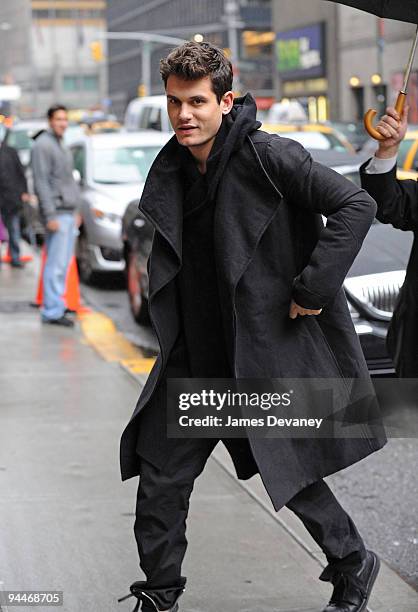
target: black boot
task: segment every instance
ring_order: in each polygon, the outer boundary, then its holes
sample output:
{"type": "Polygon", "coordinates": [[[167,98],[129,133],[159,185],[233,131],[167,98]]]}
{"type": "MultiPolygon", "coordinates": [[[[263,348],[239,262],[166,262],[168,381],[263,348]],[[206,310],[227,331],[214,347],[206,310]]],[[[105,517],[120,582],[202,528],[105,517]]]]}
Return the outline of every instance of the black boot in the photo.
{"type": "Polygon", "coordinates": [[[146,588],[146,581],[136,581],[130,587],[131,593],[117,600],[121,602],[131,597],[136,597],[138,600],[133,612],[137,612],[140,610],[143,612],[168,612],[179,612],[178,600],[184,591],[184,587],[177,587],[170,589],[153,589],[146,588]],[[164,597],[167,597],[167,591],[172,591],[175,598],[174,602],[168,609],[167,605],[161,605],[159,608],[157,602],[161,599],[160,590],[164,597]]]}
{"type": "Polygon", "coordinates": [[[360,565],[355,569],[344,571],[336,569],[334,571],[330,565],[321,575],[320,579],[331,581],[334,586],[333,594],[328,604],[321,612],[365,612],[367,608],[367,604],[380,567],[380,562],[378,557],[373,551],[366,551],[366,556],[360,565]]]}

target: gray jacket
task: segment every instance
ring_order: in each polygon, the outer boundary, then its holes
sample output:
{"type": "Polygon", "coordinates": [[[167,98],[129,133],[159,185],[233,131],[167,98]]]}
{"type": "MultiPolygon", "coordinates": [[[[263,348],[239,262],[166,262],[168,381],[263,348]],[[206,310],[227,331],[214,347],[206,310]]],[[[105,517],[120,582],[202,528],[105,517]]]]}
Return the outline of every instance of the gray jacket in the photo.
{"type": "Polygon", "coordinates": [[[40,213],[44,223],[54,218],[59,214],[73,212],[78,208],[80,201],[80,190],[73,177],[73,164],[71,152],[55,135],[51,130],[46,130],[37,137],[32,152],[31,160],[33,172],[35,192],[39,200],[40,213]]]}

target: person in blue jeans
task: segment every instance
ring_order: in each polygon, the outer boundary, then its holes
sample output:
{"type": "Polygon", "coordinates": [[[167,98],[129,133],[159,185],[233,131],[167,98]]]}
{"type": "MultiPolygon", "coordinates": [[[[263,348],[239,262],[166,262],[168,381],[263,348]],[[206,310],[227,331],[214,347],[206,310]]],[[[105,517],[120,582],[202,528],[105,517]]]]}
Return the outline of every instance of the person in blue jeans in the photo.
{"type": "Polygon", "coordinates": [[[77,210],[80,202],[80,189],[73,177],[73,166],[71,152],[64,144],[63,137],[68,124],[67,108],[61,105],[54,105],[47,112],[49,128],[36,137],[32,153],[32,163],[35,191],[38,198],[41,217],[45,225],[47,257],[43,276],[44,302],[41,310],[42,322],[69,327],[74,325],[73,321],[66,316],[66,308],[63,298],[67,273],[74,249],[75,237],[80,220],[77,210]]]}

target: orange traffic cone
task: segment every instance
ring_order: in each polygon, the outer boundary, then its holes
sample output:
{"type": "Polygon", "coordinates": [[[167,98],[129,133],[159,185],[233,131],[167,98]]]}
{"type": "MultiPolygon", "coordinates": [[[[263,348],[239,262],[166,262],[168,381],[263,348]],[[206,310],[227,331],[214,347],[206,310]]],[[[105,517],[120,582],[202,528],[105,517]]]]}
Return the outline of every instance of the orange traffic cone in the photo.
{"type": "MultiPolygon", "coordinates": [[[[72,257],[67,273],[65,293],[64,293],[63,297],[66,307],[70,310],[74,311],[78,314],[86,312],[90,310],[81,304],[80,295],[78,270],[75,256],[72,257]]],[[[37,306],[42,306],[43,302],[43,275],[47,256],[45,247],[42,248],[41,268],[36,297],[35,302],[37,306]]]]}
{"type": "MultiPolygon", "coordinates": [[[[1,257],[1,262],[4,263],[9,263],[12,261],[9,246],[5,255],[1,257]]],[[[28,262],[33,260],[33,256],[29,254],[21,256],[20,257],[20,261],[23,262],[28,262]]]]}

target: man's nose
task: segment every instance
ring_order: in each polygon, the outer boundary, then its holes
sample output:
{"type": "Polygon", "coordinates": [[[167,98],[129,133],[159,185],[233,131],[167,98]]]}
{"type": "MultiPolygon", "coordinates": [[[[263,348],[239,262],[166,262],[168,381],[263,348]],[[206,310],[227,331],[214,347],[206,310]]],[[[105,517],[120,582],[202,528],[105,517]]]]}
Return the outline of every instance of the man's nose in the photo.
{"type": "Polygon", "coordinates": [[[185,121],[190,119],[192,116],[190,106],[187,104],[182,104],[180,110],[180,112],[179,117],[181,121],[185,121]]]}

